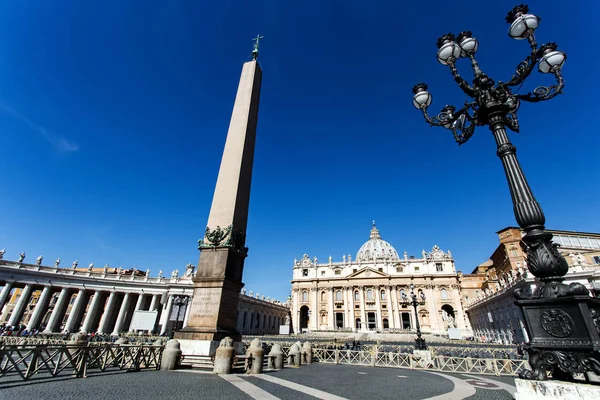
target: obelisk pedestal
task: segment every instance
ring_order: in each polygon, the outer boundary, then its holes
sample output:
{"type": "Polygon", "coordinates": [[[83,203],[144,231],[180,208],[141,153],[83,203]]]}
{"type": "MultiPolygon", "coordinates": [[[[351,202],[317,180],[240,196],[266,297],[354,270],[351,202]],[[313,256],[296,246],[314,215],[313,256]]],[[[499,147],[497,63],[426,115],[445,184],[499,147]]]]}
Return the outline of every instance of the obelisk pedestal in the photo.
{"type": "Polygon", "coordinates": [[[213,355],[221,339],[229,337],[239,344],[242,335],[236,330],[237,312],[240,291],[243,286],[242,279],[244,261],[247,254],[245,239],[250,195],[250,191],[262,72],[255,59],[244,64],[235,101],[205,234],[203,239],[199,241],[200,259],[194,281],[194,293],[186,327],[175,333],[175,338],[180,341],[183,354],[213,355]]]}

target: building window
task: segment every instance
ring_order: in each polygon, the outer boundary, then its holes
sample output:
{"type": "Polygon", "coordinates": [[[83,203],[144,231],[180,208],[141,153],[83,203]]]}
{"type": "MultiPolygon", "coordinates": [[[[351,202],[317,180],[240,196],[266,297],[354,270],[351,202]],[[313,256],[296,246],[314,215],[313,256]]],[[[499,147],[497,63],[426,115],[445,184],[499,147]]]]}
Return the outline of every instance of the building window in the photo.
{"type": "Polygon", "coordinates": [[[382,322],[383,322],[383,328],[385,329],[389,329],[389,322],[387,318],[384,318],[382,322]]]}
{"type": "Polygon", "coordinates": [[[443,272],[443,264],[441,263],[437,263],[435,264],[436,266],[436,271],[439,272],[443,272]]]}
{"type": "Polygon", "coordinates": [[[341,301],[342,299],[342,294],[341,290],[337,290],[335,294],[335,297],[336,301],[341,301]]]}
{"type": "Polygon", "coordinates": [[[355,301],[359,301],[360,300],[359,291],[357,290],[355,291],[354,292],[354,299],[355,301]]]}
{"type": "Polygon", "coordinates": [[[400,272],[399,273],[403,272],[403,267],[396,267],[396,272],[400,272]]]}
{"type": "Polygon", "coordinates": [[[444,288],[442,288],[441,291],[441,298],[444,299],[448,299],[448,294],[446,289],[444,288]]]}
{"type": "Polygon", "coordinates": [[[386,300],[386,292],[385,290],[381,290],[380,294],[380,298],[383,302],[384,301],[386,300]]]}
{"type": "Polygon", "coordinates": [[[379,273],[380,272],[383,272],[383,268],[378,268],[379,273]]]}
{"type": "Polygon", "coordinates": [[[339,269],[337,269],[334,271],[335,275],[340,275],[341,274],[341,270],[339,269]]]}
{"type": "Polygon", "coordinates": [[[368,289],[367,292],[367,300],[373,300],[373,291],[370,289],[368,289]]]}
{"type": "Polygon", "coordinates": [[[326,301],[326,293],[323,291],[321,294],[321,301],[324,302],[326,301]]]}
{"type": "Polygon", "coordinates": [[[308,275],[308,269],[303,269],[302,271],[302,275],[303,277],[307,277],[308,275]]]}
{"type": "Polygon", "coordinates": [[[594,264],[600,264],[600,256],[594,256],[592,257],[594,264]]]}
{"type": "Polygon", "coordinates": [[[415,266],[414,268],[415,272],[417,272],[421,269],[420,268],[419,266],[415,266]]]}
{"type": "Polygon", "coordinates": [[[353,269],[353,273],[356,273],[357,271],[357,269],[353,269]]]}
{"type": "Polygon", "coordinates": [[[325,271],[321,271],[321,276],[324,276],[325,275],[325,271]]]}
{"type": "Polygon", "coordinates": [[[308,293],[307,291],[303,291],[302,294],[302,301],[304,302],[308,302],[308,293]]]}

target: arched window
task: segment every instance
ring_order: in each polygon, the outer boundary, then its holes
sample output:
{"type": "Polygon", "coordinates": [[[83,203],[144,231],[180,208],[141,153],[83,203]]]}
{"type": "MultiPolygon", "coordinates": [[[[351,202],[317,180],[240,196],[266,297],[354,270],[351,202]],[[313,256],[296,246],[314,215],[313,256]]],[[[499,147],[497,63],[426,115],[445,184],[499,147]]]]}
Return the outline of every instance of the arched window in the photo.
{"type": "Polygon", "coordinates": [[[341,301],[342,299],[342,292],[341,290],[337,290],[335,294],[335,300],[337,301],[341,301]]]}
{"type": "Polygon", "coordinates": [[[323,292],[321,292],[321,301],[324,302],[326,301],[326,294],[323,290],[323,292]]]}
{"type": "Polygon", "coordinates": [[[303,302],[307,302],[308,300],[308,293],[307,291],[303,291],[302,294],[302,300],[303,302]]]}
{"type": "Polygon", "coordinates": [[[441,291],[441,299],[448,299],[448,294],[446,289],[444,288],[442,288],[441,291]]]}
{"type": "Polygon", "coordinates": [[[385,290],[381,290],[380,297],[381,300],[384,301],[386,300],[386,292],[385,290]]]}
{"type": "Polygon", "coordinates": [[[367,300],[373,300],[373,291],[370,289],[368,289],[367,292],[367,300]]]}
{"type": "Polygon", "coordinates": [[[357,290],[355,291],[354,292],[354,300],[358,302],[360,299],[359,291],[357,290]]]}

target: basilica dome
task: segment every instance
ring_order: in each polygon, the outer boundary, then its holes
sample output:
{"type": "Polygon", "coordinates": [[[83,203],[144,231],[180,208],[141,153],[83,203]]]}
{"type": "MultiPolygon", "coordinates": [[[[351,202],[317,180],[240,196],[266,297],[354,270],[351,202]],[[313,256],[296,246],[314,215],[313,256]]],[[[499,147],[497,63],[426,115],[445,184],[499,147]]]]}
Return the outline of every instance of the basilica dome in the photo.
{"type": "Polygon", "coordinates": [[[379,232],[374,223],[370,233],[370,239],[362,245],[357,254],[356,259],[358,261],[399,261],[399,257],[397,252],[393,247],[393,246],[381,238],[379,232]]]}

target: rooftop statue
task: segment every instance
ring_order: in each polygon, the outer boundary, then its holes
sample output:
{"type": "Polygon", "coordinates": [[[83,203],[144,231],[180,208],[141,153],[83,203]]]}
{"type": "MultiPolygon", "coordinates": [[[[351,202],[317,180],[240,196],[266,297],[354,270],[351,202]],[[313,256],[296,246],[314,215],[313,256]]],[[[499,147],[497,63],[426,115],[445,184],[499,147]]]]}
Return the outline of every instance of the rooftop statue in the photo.
{"type": "Polygon", "coordinates": [[[0,252],[0,259],[3,259],[3,257],[5,253],[5,249],[1,249],[0,252]]]}
{"type": "Polygon", "coordinates": [[[25,257],[25,252],[24,252],[20,253],[20,255],[18,261],[20,263],[24,261],[25,257]]]}
{"type": "Polygon", "coordinates": [[[61,260],[59,257],[55,262],[54,266],[55,268],[59,268],[60,262],[61,264],[61,260]]]}
{"type": "Polygon", "coordinates": [[[36,265],[40,266],[42,262],[43,258],[43,257],[41,254],[36,260],[36,265]]]}

